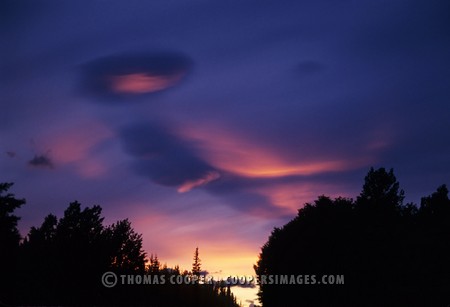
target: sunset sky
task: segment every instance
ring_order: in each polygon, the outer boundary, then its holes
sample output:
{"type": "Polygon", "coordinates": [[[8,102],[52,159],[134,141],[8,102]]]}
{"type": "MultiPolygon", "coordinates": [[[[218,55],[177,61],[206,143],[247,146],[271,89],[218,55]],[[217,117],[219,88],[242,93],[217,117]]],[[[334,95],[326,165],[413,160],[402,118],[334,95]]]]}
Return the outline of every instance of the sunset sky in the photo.
{"type": "Polygon", "coordinates": [[[213,1],[199,0],[129,1],[107,0],[79,1],[6,1],[0,2],[0,182],[15,182],[12,193],[27,199],[27,204],[16,213],[22,218],[19,226],[24,236],[31,226],[39,226],[48,213],[60,216],[71,201],[77,200],[85,206],[100,204],[107,224],[129,217],[135,230],[143,234],[146,253],[156,253],[162,262],[190,269],[194,250],[198,245],[204,268],[213,274],[254,274],[252,267],[272,228],[287,223],[305,202],[311,202],[319,195],[355,197],[361,189],[365,175],[371,166],[393,168],[408,201],[419,202],[421,196],[429,195],[441,184],[450,182],[450,2],[446,0],[426,1],[397,0],[383,1],[213,1]]]}

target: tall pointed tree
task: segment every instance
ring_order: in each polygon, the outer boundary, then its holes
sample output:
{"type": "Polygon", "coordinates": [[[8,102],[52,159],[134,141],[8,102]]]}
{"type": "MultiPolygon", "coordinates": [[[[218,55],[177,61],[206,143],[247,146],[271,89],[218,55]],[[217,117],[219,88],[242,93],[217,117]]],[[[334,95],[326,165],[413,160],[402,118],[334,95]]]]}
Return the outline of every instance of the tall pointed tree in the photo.
{"type": "Polygon", "coordinates": [[[194,260],[192,268],[192,274],[195,276],[200,277],[201,267],[201,261],[199,257],[199,250],[197,246],[196,249],[194,253],[194,257],[193,260],[194,260]]]}

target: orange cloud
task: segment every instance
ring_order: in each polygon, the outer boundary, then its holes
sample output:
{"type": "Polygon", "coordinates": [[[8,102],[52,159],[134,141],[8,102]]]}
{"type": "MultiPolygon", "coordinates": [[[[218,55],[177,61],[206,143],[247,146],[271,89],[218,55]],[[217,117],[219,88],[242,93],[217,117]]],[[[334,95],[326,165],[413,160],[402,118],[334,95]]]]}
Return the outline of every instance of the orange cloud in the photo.
{"type": "Polygon", "coordinates": [[[184,183],[179,187],[177,191],[180,193],[184,193],[189,191],[193,189],[194,188],[204,185],[219,178],[220,178],[220,174],[215,171],[211,171],[213,172],[208,172],[204,177],[196,180],[188,181],[184,183]]]}
{"type": "Polygon", "coordinates": [[[310,184],[300,183],[293,183],[289,184],[282,184],[266,186],[263,188],[259,188],[254,191],[269,198],[271,202],[276,206],[286,208],[294,214],[304,203],[309,202],[315,199],[318,195],[318,193],[323,194],[326,190],[322,185],[318,186],[314,186],[310,184]]]}
{"type": "Polygon", "coordinates": [[[131,74],[112,76],[109,77],[111,89],[117,93],[130,94],[141,94],[159,91],[165,89],[174,85],[183,77],[183,74],[170,75],[166,76],[160,75],[154,75],[147,73],[131,73],[131,74]]]}
{"type": "Polygon", "coordinates": [[[241,134],[233,133],[228,130],[212,127],[208,125],[207,128],[192,126],[179,132],[182,136],[195,142],[200,148],[204,159],[214,167],[242,176],[249,177],[264,177],[268,178],[273,177],[279,177],[295,175],[310,175],[328,172],[342,171],[357,168],[367,163],[367,159],[349,160],[320,160],[319,156],[317,160],[300,163],[296,161],[290,161],[281,153],[266,146],[253,142],[241,134]]]}
{"type": "MultiPolygon", "coordinates": [[[[329,160],[321,159],[320,155],[312,159],[301,162],[293,160],[288,154],[264,144],[260,144],[252,140],[241,133],[235,133],[213,125],[197,126],[191,125],[186,129],[181,130],[177,133],[184,139],[190,140],[197,147],[198,151],[207,162],[216,169],[250,179],[265,178],[280,178],[288,176],[304,176],[303,180],[295,182],[281,182],[276,180],[269,185],[263,185],[255,184],[242,187],[246,193],[263,196],[269,203],[278,208],[280,214],[295,214],[305,203],[314,201],[320,195],[324,194],[332,197],[345,196],[349,188],[338,184],[328,184],[318,181],[312,182],[307,180],[307,176],[353,170],[367,165],[374,162],[373,152],[368,152],[364,155],[354,158],[329,160]]],[[[274,218],[274,212],[266,210],[263,206],[253,206],[246,211],[253,216],[259,217],[274,218]]]]}

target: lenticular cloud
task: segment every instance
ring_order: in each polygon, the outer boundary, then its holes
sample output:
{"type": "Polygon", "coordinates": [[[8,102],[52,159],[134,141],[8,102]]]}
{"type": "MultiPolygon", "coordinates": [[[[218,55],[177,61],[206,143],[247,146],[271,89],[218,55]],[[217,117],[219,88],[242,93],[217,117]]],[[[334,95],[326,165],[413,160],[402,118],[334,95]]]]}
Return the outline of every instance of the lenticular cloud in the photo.
{"type": "Polygon", "coordinates": [[[103,57],[88,63],[85,67],[85,72],[84,87],[92,94],[96,96],[111,99],[132,98],[163,91],[173,87],[181,82],[191,68],[191,60],[182,54],[167,53],[131,54],[126,54],[103,57]]]}

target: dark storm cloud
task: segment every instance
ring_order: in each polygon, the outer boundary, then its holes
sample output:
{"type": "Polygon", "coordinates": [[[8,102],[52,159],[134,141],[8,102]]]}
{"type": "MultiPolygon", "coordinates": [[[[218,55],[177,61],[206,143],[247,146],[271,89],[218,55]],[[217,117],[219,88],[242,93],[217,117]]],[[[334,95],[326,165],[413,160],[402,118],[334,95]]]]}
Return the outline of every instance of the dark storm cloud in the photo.
{"type": "Polygon", "coordinates": [[[191,68],[192,62],[189,58],[182,54],[173,52],[141,53],[137,54],[124,54],[111,56],[100,58],[89,63],[84,66],[84,87],[91,93],[101,98],[120,100],[134,98],[162,91],[172,87],[179,83],[185,76],[191,68]]]}
{"type": "Polygon", "coordinates": [[[27,163],[31,166],[36,167],[50,168],[53,168],[53,164],[49,156],[45,154],[41,154],[43,155],[36,155],[27,163]]]}
{"type": "Polygon", "coordinates": [[[133,164],[135,172],[151,179],[158,184],[169,186],[178,186],[190,181],[200,180],[212,172],[216,172],[216,170],[198,157],[190,147],[163,127],[156,124],[145,123],[131,125],[120,132],[120,137],[126,152],[133,156],[134,160],[133,164]]]}

